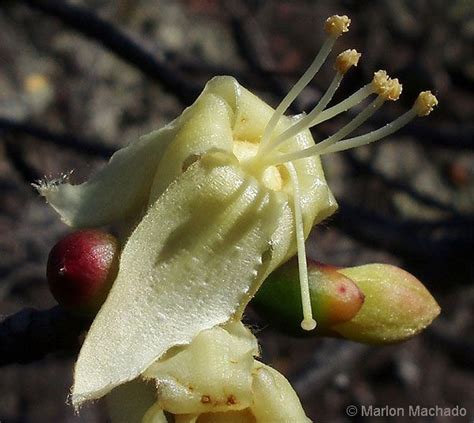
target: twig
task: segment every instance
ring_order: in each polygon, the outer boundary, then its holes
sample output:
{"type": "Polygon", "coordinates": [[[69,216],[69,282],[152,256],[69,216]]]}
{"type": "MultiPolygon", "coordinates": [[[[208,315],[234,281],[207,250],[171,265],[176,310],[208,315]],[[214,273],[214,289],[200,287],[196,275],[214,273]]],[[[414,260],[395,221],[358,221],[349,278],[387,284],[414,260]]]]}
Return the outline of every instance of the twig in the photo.
{"type": "Polygon", "coordinates": [[[73,351],[78,350],[80,344],[79,339],[80,333],[89,326],[89,322],[70,316],[58,306],[48,310],[40,311],[33,309],[24,309],[19,312],[4,319],[0,324],[0,366],[15,363],[28,363],[42,358],[50,353],[68,350],[73,351]]]}
{"type": "MultiPolygon", "coordinates": [[[[282,99],[286,94],[287,89],[280,79],[273,74],[269,74],[268,68],[274,68],[273,60],[268,49],[260,47],[255,41],[256,34],[260,34],[261,30],[255,19],[242,2],[235,2],[231,0],[225,3],[230,15],[230,22],[233,36],[240,55],[246,62],[252,71],[256,73],[260,79],[266,81],[274,92],[282,99]]],[[[295,104],[290,106],[290,110],[295,111],[295,104]]]]}
{"type": "Polygon", "coordinates": [[[356,169],[357,172],[365,173],[374,177],[390,188],[398,191],[402,191],[417,201],[428,206],[436,208],[443,211],[448,212],[457,216],[462,215],[450,205],[442,202],[431,196],[420,192],[406,184],[389,177],[376,169],[368,163],[358,159],[352,152],[347,152],[343,155],[352,167],[356,169]]]}
{"type": "Polygon", "coordinates": [[[140,70],[152,79],[157,80],[170,92],[185,104],[190,104],[199,94],[200,88],[184,77],[175,69],[170,67],[165,63],[160,62],[154,54],[143,47],[129,36],[113,25],[84,7],[62,1],[40,0],[24,0],[25,4],[48,15],[58,18],[61,22],[85,36],[96,41],[122,59],[140,70]]]}
{"type": "Polygon", "coordinates": [[[450,218],[433,221],[427,221],[415,219],[398,219],[394,216],[386,217],[379,213],[361,208],[339,200],[340,208],[334,219],[338,227],[350,235],[366,243],[405,256],[428,258],[432,261],[440,258],[444,260],[457,255],[462,256],[474,248],[473,230],[474,226],[474,217],[460,217],[450,218]]]}
{"type": "Polygon", "coordinates": [[[47,128],[32,124],[28,122],[22,122],[6,118],[0,117],[0,131],[4,130],[9,132],[29,135],[42,140],[50,142],[61,147],[70,148],[84,154],[96,155],[105,158],[110,157],[116,149],[108,147],[101,140],[93,140],[81,138],[68,133],[64,133],[54,132],[47,128]]]}
{"type": "Polygon", "coordinates": [[[24,180],[26,182],[29,184],[33,181],[37,180],[41,178],[41,176],[36,169],[32,166],[25,160],[24,155],[21,148],[18,144],[14,144],[13,142],[7,141],[5,144],[5,152],[7,157],[10,161],[13,166],[18,172],[24,180]]]}

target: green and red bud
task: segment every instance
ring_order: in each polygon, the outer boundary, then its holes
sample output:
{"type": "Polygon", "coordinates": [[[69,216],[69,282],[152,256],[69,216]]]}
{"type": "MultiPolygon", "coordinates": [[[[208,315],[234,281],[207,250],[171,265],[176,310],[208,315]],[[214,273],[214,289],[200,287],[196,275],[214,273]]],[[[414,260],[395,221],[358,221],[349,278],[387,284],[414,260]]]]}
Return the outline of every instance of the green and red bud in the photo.
{"type": "Polygon", "coordinates": [[[47,277],[50,289],[54,297],[62,307],[79,315],[93,316],[97,313],[104,301],[117,275],[119,259],[119,251],[117,239],[104,231],[92,229],[73,232],[59,241],[52,249],[48,257],[47,270],[47,277]]]}
{"type": "Polygon", "coordinates": [[[359,313],[350,321],[334,326],[333,330],[345,338],[364,343],[377,344],[393,343],[407,339],[419,333],[432,323],[432,321],[440,314],[440,307],[430,293],[420,281],[409,273],[395,266],[384,264],[369,264],[357,267],[340,269],[339,272],[353,280],[365,295],[365,302],[359,313]]]}
{"type": "MultiPolygon", "coordinates": [[[[364,302],[364,295],[351,279],[337,272],[335,267],[309,261],[308,266],[309,288],[312,308],[314,317],[318,324],[315,332],[319,334],[326,333],[332,326],[352,319],[361,308],[364,302]]],[[[255,296],[253,303],[256,307],[270,322],[274,323],[284,332],[297,335],[304,335],[308,333],[301,329],[300,324],[302,313],[302,307],[299,281],[298,264],[296,260],[292,259],[272,273],[266,280],[255,296]]]]}
{"type": "MultiPolygon", "coordinates": [[[[402,341],[420,332],[428,326],[440,312],[439,306],[423,284],[411,274],[397,267],[384,264],[372,264],[350,268],[341,268],[314,262],[308,262],[308,270],[311,302],[314,315],[318,325],[314,333],[318,335],[331,336],[340,336],[354,341],[372,344],[382,344],[402,341]]],[[[282,331],[293,334],[305,335],[299,327],[302,311],[297,264],[296,260],[291,260],[270,275],[258,292],[253,302],[259,312],[282,331]]]]}

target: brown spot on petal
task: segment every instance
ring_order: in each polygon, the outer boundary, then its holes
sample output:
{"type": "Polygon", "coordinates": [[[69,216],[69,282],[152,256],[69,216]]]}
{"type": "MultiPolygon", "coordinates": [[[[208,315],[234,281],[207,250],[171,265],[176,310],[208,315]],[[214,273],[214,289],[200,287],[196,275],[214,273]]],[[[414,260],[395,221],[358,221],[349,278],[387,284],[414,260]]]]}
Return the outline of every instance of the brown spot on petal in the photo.
{"type": "Polygon", "coordinates": [[[209,404],[211,401],[211,400],[210,396],[206,395],[202,395],[201,399],[201,403],[205,404],[209,404]]]}
{"type": "Polygon", "coordinates": [[[237,404],[237,400],[235,396],[234,395],[230,395],[227,397],[227,401],[226,404],[229,405],[233,405],[237,404]]]}

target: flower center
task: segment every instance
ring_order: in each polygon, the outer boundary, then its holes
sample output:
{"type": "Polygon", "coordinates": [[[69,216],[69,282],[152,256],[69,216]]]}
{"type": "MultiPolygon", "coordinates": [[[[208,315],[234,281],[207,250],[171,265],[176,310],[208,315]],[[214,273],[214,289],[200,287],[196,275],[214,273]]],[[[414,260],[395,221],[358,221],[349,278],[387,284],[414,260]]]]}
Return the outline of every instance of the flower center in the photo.
{"type": "Polygon", "coordinates": [[[265,187],[274,191],[281,191],[284,187],[286,180],[282,174],[279,166],[273,165],[262,167],[261,164],[254,160],[258,152],[258,144],[253,143],[246,141],[240,141],[234,140],[233,147],[233,152],[243,168],[261,182],[265,187]]]}

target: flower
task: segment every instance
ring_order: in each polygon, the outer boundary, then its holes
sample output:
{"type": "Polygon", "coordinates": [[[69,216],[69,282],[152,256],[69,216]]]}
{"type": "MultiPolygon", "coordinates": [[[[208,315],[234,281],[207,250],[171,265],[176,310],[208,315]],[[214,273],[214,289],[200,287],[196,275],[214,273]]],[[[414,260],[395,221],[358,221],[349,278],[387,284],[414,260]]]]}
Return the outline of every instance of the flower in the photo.
{"type": "MultiPolygon", "coordinates": [[[[113,155],[108,165],[88,182],[75,186],[63,181],[43,181],[35,186],[69,226],[89,227],[118,223],[127,228],[117,277],[108,297],[92,325],[76,363],[72,402],[76,407],[87,400],[97,399],[120,386],[151,375],[159,382],[159,399],[149,415],[152,420],[166,408],[190,422],[207,414],[201,398],[207,395],[212,405],[215,395],[204,394],[204,388],[197,397],[184,385],[177,386],[173,374],[189,367],[188,374],[181,375],[186,382],[206,384],[213,369],[204,363],[204,371],[188,365],[202,358],[198,346],[204,336],[207,346],[217,346],[211,356],[217,363],[227,350],[218,343],[223,330],[240,339],[227,325],[240,321],[246,306],[268,275],[297,253],[303,317],[301,328],[311,330],[317,326],[312,314],[304,241],[312,227],[334,212],[337,206],[324,178],[319,156],[371,143],[391,134],[417,116],[427,115],[438,101],[430,92],[421,93],[413,107],[399,118],[379,129],[354,138],[346,138],[388,100],[396,101],[402,92],[402,85],[382,70],[375,73],[372,81],[338,104],[327,107],[347,71],[358,63],[360,55],[355,49],[342,52],[335,61],[335,76],[319,102],[308,114],[286,117],[284,113],[315,75],[330,53],[337,39],[349,29],[350,18],[336,15],[327,19],[325,26],[327,38],[312,64],[275,110],[230,77],[213,77],[193,105],[167,126],[144,137],[113,155]],[[348,123],[325,140],[315,143],[309,129],[359,104],[373,94],[376,98],[348,123]]],[[[220,380],[214,386],[239,388],[232,401],[217,395],[221,408],[213,408],[216,413],[249,413],[259,421],[269,421],[257,404],[263,399],[269,413],[291,413],[283,421],[303,421],[304,413],[295,405],[298,401],[282,376],[254,360],[255,351],[250,348],[241,363],[245,367],[233,373],[228,364],[213,376],[220,380]],[[285,407],[277,407],[274,402],[275,394],[284,399],[285,407]]]]}

